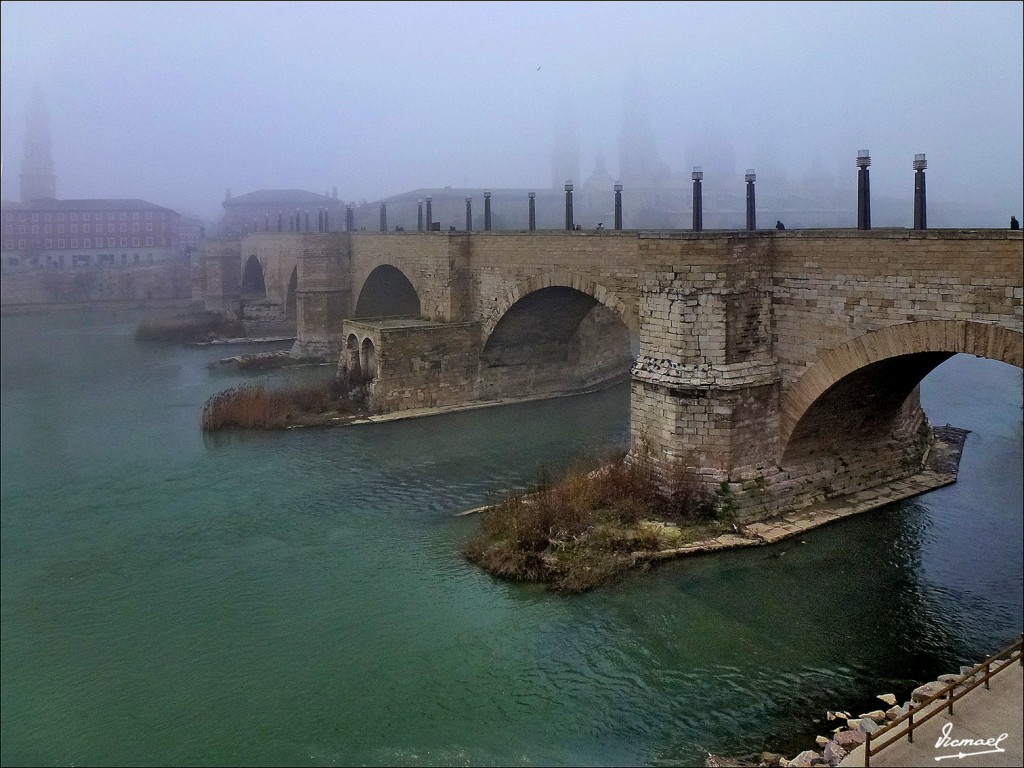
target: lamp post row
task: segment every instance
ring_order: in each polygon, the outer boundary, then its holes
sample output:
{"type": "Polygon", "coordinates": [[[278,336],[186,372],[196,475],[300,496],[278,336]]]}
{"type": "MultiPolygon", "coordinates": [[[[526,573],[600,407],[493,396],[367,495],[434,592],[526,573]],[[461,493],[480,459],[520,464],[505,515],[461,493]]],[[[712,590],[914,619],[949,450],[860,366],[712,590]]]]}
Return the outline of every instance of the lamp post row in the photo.
{"type": "MultiPolygon", "coordinates": [[[[858,171],[858,200],[857,229],[871,230],[870,189],[869,168],[871,161],[869,151],[865,149],[857,151],[856,164],[858,171]]],[[[925,171],[927,167],[926,155],[921,153],[914,156],[913,167],[915,173],[914,190],[914,230],[927,230],[925,171]]],[[[694,166],[691,174],[692,184],[692,229],[699,232],[703,229],[702,183],[704,175],[701,166],[694,166]]],[[[745,173],[746,193],[746,230],[756,230],[755,169],[747,169],[745,173]]],[[[417,200],[417,231],[423,232],[425,223],[428,231],[438,229],[432,217],[432,197],[417,200]],[[426,205],[424,220],[424,201],[426,205]]],[[[565,184],[565,230],[575,230],[573,202],[574,184],[568,180],[565,184]]],[[[617,182],[614,186],[614,230],[623,229],[622,198],[623,185],[617,182]]],[[[536,231],[536,192],[528,192],[528,226],[530,231],[536,231]]],[[[298,208],[288,218],[289,232],[303,231],[303,212],[298,208]]],[[[329,210],[321,207],[318,211],[317,232],[330,232],[329,210]]],[[[484,231],[491,231],[491,192],[484,193],[484,231]]],[[[354,212],[350,203],[345,210],[345,231],[354,231],[354,212]]],[[[472,197],[466,197],[466,231],[472,231],[472,197]]],[[[386,201],[380,203],[380,232],[387,232],[387,218],[386,201]]],[[[277,231],[282,233],[284,224],[283,211],[278,211],[277,231]]],[[[309,210],[304,212],[305,231],[310,232],[309,210]]],[[[264,214],[264,231],[270,231],[270,214],[264,214]]],[[[254,231],[258,230],[258,219],[254,219],[254,231]]]]}

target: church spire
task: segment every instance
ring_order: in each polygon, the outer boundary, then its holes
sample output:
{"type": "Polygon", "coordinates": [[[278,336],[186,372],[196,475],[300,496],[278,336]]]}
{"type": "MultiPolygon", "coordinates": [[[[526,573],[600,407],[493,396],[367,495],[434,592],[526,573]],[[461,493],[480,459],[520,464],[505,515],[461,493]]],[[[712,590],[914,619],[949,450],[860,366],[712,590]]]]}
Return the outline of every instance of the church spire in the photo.
{"type": "Polygon", "coordinates": [[[26,116],[26,129],[20,181],[21,201],[25,203],[40,199],[54,199],[56,195],[56,180],[52,156],[49,123],[49,115],[40,93],[37,91],[30,102],[26,116]]]}

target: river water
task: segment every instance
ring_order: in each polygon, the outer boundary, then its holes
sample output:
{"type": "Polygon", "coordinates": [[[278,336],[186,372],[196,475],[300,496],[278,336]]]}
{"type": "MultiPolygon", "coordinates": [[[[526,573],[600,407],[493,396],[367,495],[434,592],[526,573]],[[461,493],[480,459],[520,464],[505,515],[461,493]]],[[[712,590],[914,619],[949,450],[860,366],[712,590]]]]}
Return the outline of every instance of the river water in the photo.
{"type": "Polygon", "coordinates": [[[2,764],[267,765],[700,765],[708,752],[742,755],[768,748],[795,754],[830,724],[812,722],[829,708],[872,709],[885,691],[906,700],[913,685],[977,660],[1015,638],[1022,628],[1022,380],[1019,368],[959,355],[933,372],[922,388],[932,422],[970,428],[957,485],[807,533],[804,541],[670,562],[582,596],[564,597],[535,586],[499,582],[461,559],[458,548],[479,522],[452,515],[534,480],[539,466],[558,466],[626,444],[629,389],[379,425],[203,436],[199,413],[208,396],[254,376],[207,368],[210,361],[251,349],[144,346],[133,339],[138,313],[87,312],[2,319],[2,646],[2,764]]]}

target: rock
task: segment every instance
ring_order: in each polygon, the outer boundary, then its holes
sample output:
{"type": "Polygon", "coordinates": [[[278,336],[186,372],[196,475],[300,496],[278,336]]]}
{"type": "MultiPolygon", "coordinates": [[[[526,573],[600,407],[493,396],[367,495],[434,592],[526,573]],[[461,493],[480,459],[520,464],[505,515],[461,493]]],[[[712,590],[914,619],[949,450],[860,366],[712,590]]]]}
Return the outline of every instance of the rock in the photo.
{"type": "Polygon", "coordinates": [[[819,757],[818,753],[812,750],[805,750],[789,761],[789,766],[793,766],[795,768],[809,768],[812,764],[812,760],[819,757]]]}
{"type": "Polygon", "coordinates": [[[868,718],[862,718],[858,724],[858,729],[862,731],[866,734],[872,734],[880,728],[879,724],[872,719],[868,718]]]}
{"type": "Polygon", "coordinates": [[[834,741],[830,741],[823,749],[823,756],[828,762],[829,766],[837,766],[848,753],[846,750],[834,741]]]}
{"type": "Polygon", "coordinates": [[[935,695],[946,686],[940,682],[930,682],[914,689],[912,693],[912,701],[919,704],[931,697],[935,695]]]}
{"type": "Polygon", "coordinates": [[[959,681],[961,675],[949,674],[943,674],[938,676],[937,680],[942,683],[946,684],[959,681]]]}
{"type": "Polygon", "coordinates": [[[840,719],[849,720],[851,716],[848,712],[840,711],[836,711],[835,716],[840,719]]]}
{"type": "Polygon", "coordinates": [[[848,751],[857,746],[865,742],[866,738],[866,733],[858,730],[849,730],[847,731],[841,731],[836,733],[833,739],[837,745],[848,751]]]}
{"type": "Polygon", "coordinates": [[[762,752],[760,756],[760,765],[772,767],[778,766],[783,758],[783,755],[771,752],[762,752]]]}
{"type": "Polygon", "coordinates": [[[859,718],[854,718],[847,721],[847,727],[852,730],[856,730],[860,727],[861,719],[859,718]]]}
{"type": "Polygon", "coordinates": [[[873,720],[877,723],[884,722],[885,718],[885,713],[880,710],[873,710],[873,711],[860,715],[861,719],[866,718],[873,720]]]}
{"type": "Polygon", "coordinates": [[[905,714],[907,710],[903,707],[898,706],[894,706],[887,709],[885,713],[886,719],[890,721],[895,720],[905,714]]]}
{"type": "Polygon", "coordinates": [[[834,711],[830,710],[828,710],[826,714],[826,719],[829,721],[833,721],[836,719],[836,715],[834,711]]]}
{"type": "Polygon", "coordinates": [[[820,735],[815,737],[815,741],[819,748],[823,747],[832,741],[828,738],[820,735]]]}
{"type": "Polygon", "coordinates": [[[885,694],[879,695],[876,697],[887,704],[891,706],[896,704],[897,702],[895,695],[889,693],[885,694]]]}
{"type": "Polygon", "coordinates": [[[960,666],[960,675],[965,676],[970,674],[974,674],[974,667],[970,666],[960,666]]]}

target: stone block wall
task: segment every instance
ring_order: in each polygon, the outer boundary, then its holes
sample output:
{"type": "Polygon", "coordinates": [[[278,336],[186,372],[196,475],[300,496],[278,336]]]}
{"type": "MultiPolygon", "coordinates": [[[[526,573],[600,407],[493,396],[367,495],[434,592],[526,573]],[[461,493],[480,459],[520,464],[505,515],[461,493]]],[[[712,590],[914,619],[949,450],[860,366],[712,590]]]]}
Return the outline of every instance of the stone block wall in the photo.
{"type": "Polygon", "coordinates": [[[464,404],[473,399],[479,356],[480,327],[475,323],[446,324],[397,320],[374,321],[347,321],[344,325],[346,351],[341,354],[340,375],[348,375],[355,367],[355,357],[348,352],[350,338],[352,351],[360,350],[361,377],[368,382],[366,394],[371,411],[387,412],[427,407],[439,407],[464,404]],[[373,349],[371,362],[367,365],[367,340],[373,349]]]}
{"type": "Polygon", "coordinates": [[[78,304],[87,303],[187,299],[191,296],[191,268],[189,262],[174,262],[142,266],[98,266],[74,268],[54,268],[5,272],[0,280],[0,304],[4,307],[25,307],[33,305],[78,304]]]}

